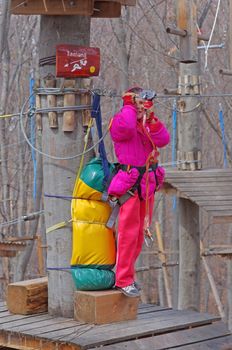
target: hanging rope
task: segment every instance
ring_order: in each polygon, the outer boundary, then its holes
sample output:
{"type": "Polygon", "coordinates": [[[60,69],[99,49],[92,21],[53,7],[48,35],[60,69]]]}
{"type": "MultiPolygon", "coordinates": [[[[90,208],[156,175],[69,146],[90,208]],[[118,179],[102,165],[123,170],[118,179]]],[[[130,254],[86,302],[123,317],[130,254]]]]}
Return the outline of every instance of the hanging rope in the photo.
{"type": "Polygon", "coordinates": [[[106,183],[110,175],[109,164],[106,153],[105,148],[104,142],[102,138],[103,137],[102,128],[102,119],[100,105],[100,95],[96,95],[95,93],[93,100],[93,109],[91,113],[92,118],[95,118],[96,120],[97,129],[100,142],[99,143],[99,153],[102,160],[103,169],[104,173],[104,178],[103,183],[106,183]]]}
{"type": "Polygon", "coordinates": [[[222,136],[223,152],[223,164],[224,168],[227,168],[228,163],[227,162],[227,154],[226,149],[227,145],[225,133],[224,120],[223,111],[221,103],[219,105],[219,120],[221,131],[222,136]]]}
{"type": "MultiPolygon", "coordinates": [[[[30,122],[31,142],[32,145],[35,146],[35,123],[35,119],[33,118],[34,114],[33,112],[35,107],[35,96],[33,93],[34,85],[35,81],[31,73],[30,82],[30,87],[29,85],[30,91],[30,98],[29,102],[30,106],[29,110],[30,122]]],[[[37,173],[37,168],[36,153],[34,148],[31,148],[31,153],[33,165],[33,196],[34,202],[36,199],[36,193],[37,173]]]]}

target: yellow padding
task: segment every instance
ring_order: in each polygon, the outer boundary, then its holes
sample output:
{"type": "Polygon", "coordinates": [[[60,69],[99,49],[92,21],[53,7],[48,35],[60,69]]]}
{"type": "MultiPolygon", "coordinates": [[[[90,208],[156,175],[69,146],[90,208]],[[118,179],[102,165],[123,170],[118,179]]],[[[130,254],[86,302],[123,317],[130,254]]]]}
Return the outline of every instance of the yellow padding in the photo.
{"type": "Polygon", "coordinates": [[[108,203],[104,202],[85,199],[73,199],[72,202],[72,217],[73,221],[77,220],[81,221],[85,221],[89,223],[92,222],[106,223],[108,220],[112,210],[108,203]]]}
{"type": "Polygon", "coordinates": [[[86,184],[79,178],[75,186],[73,194],[73,197],[77,197],[82,198],[96,200],[101,200],[102,194],[102,193],[92,188],[86,184]]]}
{"type": "Polygon", "coordinates": [[[72,254],[71,265],[114,265],[115,263],[116,250],[115,249],[115,240],[113,231],[107,228],[102,224],[87,223],[75,221],[73,224],[73,252],[72,254]]]}

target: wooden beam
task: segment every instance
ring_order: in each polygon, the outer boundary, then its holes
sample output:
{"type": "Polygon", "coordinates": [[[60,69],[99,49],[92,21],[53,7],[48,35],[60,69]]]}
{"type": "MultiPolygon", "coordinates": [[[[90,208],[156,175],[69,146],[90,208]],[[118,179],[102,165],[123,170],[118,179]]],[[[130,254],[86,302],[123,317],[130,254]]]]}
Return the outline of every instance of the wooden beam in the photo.
{"type": "Polygon", "coordinates": [[[122,4],[120,5],[129,6],[135,6],[136,4],[136,0],[95,0],[95,3],[103,1],[108,2],[116,2],[122,4]]]}
{"type": "Polygon", "coordinates": [[[120,3],[116,1],[106,1],[102,0],[94,3],[94,11],[92,17],[101,18],[116,18],[121,16],[121,3],[120,3]]]}
{"type": "Polygon", "coordinates": [[[136,0],[117,0],[122,4],[120,5],[131,6],[135,6],[136,4],[136,0]]]}
{"type": "Polygon", "coordinates": [[[232,223],[232,215],[228,216],[214,216],[212,220],[213,223],[215,224],[219,224],[232,223]]]}
{"type": "Polygon", "coordinates": [[[61,350],[77,350],[80,348],[76,346],[71,344],[63,344],[61,340],[61,342],[50,340],[45,340],[38,338],[34,338],[18,333],[5,332],[1,332],[0,337],[0,347],[4,348],[8,348],[20,350],[33,350],[37,349],[56,350],[59,348],[61,350]]]}
{"type": "Polygon", "coordinates": [[[75,0],[71,1],[63,0],[64,1],[58,0],[16,0],[11,0],[11,13],[19,15],[76,15],[91,16],[93,12],[93,8],[94,0],[75,0]]]}

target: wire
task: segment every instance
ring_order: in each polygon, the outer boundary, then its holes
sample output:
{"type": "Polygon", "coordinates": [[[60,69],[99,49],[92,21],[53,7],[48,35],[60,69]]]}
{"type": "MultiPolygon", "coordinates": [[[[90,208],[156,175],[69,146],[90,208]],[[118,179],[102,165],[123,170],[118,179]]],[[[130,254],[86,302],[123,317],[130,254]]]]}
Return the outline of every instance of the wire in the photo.
{"type": "Polygon", "coordinates": [[[215,16],[211,32],[209,38],[208,44],[206,45],[205,54],[205,65],[204,69],[206,70],[207,69],[208,61],[208,49],[209,49],[213,34],[215,29],[216,23],[218,16],[221,0],[218,0],[218,2],[215,16]]]}
{"type": "Polygon", "coordinates": [[[13,143],[8,144],[1,146],[0,144],[0,148],[3,149],[14,147],[19,145],[23,143],[26,143],[25,139],[24,141],[13,143]]]}
{"type": "Polygon", "coordinates": [[[19,113],[15,113],[17,114],[10,114],[0,115],[0,118],[10,118],[15,116],[19,116],[19,113]]]}
{"type": "Polygon", "coordinates": [[[71,156],[67,157],[63,157],[53,156],[44,152],[43,152],[32,145],[26,134],[23,123],[23,119],[24,111],[26,105],[31,97],[31,94],[26,100],[23,105],[20,114],[20,123],[22,132],[25,139],[29,146],[37,152],[42,155],[48,158],[58,160],[71,160],[82,156],[86,154],[92,150],[105,138],[109,131],[109,129],[107,129],[107,130],[99,140],[92,146],[86,150],[78,154],[71,156]]]}
{"type": "Polygon", "coordinates": [[[18,218],[12,219],[12,220],[1,223],[0,222],[0,227],[6,227],[12,225],[20,223],[18,222],[27,221],[33,219],[37,216],[40,215],[44,214],[44,210],[40,210],[42,211],[39,211],[27,214],[27,215],[22,216],[18,218]]]}
{"type": "MultiPolygon", "coordinates": [[[[195,110],[201,106],[202,102],[200,102],[196,104],[192,109],[184,111],[182,111],[178,109],[177,110],[177,106],[175,109],[177,113],[178,112],[184,114],[193,112],[195,110]]],[[[163,108],[169,109],[167,110],[173,111],[173,108],[172,108],[161,102],[158,103],[163,106],[165,107],[163,108]]],[[[194,97],[196,96],[191,96],[194,97]]],[[[176,99],[175,100],[176,102],[176,99]]]]}

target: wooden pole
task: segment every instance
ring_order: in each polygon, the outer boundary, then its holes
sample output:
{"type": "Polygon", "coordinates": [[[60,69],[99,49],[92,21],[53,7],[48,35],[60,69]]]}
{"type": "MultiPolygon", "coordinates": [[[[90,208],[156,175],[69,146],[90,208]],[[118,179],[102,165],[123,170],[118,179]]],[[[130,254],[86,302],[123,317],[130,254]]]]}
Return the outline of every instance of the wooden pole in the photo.
{"type": "MultiPolygon", "coordinates": [[[[228,295],[227,293],[228,301],[228,325],[231,332],[232,330],[232,260],[227,261],[227,271],[228,295]]],[[[232,72],[232,21],[232,0],[229,0],[229,51],[229,62],[230,66],[229,68],[232,72]]],[[[230,224],[228,235],[228,244],[232,244],[232,224],[230,224]]]]}
{"type": "MultiPolygon", "coordinates": [[[[180,103],[179,108],[183,112],[178,115],[178,160],[187,160],[189,161],[179,168],[183,170],[196,170],[198,167],[196,162],[200,156],[201,147],[200,142],[199,113],[198,106],[199,100],[194,96],[200,94],[199,85],[199,70],[197,44],[196,7],[194,0],[178,0],[177,5],[177,27],[188,32],[186,37],[180,37],[180,54],[179,85],[178,89],[183,98],[180,103]],[[183,97],[190,94],[188,98],[183,97]]],[[[200,248],[199,207],[191,201],[181,198],[179,199],[179,224],[180,246],[179,279],[178,309],[188,309],[199,310],[200,288],[200,248]]]]}
{"type": "MultiPolygon", "coordinates": [[[[73,317],[73,299],[74,285],[72,279],[71,274],[61,268],[70,267],[70,261],[72,246],[71,225],[69,225],[47,234],[47,247],[48,289],[48,308],[50,314],[66,317],[73,317]]],[[[63,43],[84,46],[88,46],[90,37],[90,17],[86,16],[41,16],[39,58],[43,58],[54,56],[56,52],[56,45],[63,43]]],[[[63,120],[63,115],[58,112],[58,129],[51,129],[49,125],[47,114],[43,114],[43,123],[42,140],[43,152],[63,158],[65,158],[83,152],[83,130],[81,112],[76,112],[75,116],[77,125],[72,132],[66,132],[62,130],[63,120]]],[[[44,192],[55,195],[71,196],[76,176],[76,172],[79,166],[80,158],[68,160],[62,159],[58,160],[47,157],[44,157],[43,162],[44,186],[44,192]]],[[[47,229],[52,226],[63,221],[67,221],[71,219],[70,208],[70,202],[68,201],[44,197],[45,221],[47,229]]],[[[41,67],[40,72],[40,81],[45,79],[49,75],[55,75],[55,66],[46,65],[41,67]]],[[[41,99],[42,107],[47,107],[47,99],[46,95],[42,95],[41,99]]],[[[62,105],[64,97],[60,96],[57,99],[57,104],[62,105]]],[[[94,155],[90,152],[84,159],[87,161],[94,155]]],[[[62,86],[62,80],[57,80],[56,87],[62,86]]],[[[76,104],[80,103],[77,97],[76,104]]]]}
{"type": "Polygon", "coordinates": [[[164,279],[164,283],[167,301],[168,307],[172,307],[171,292],[169,281],[169,279],[166,264],[167,266],[167,262],[166,255],[164,249],[163,241],[160,229],[160,225],[157,221],[155,225],[156,230],[156,234],[159,252],[159,258],[162,264],[162,270],[164,279]]]}

